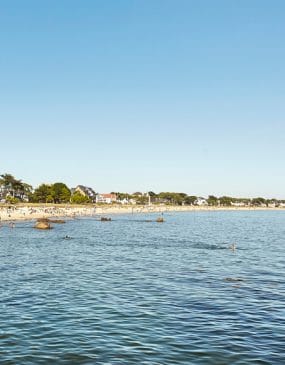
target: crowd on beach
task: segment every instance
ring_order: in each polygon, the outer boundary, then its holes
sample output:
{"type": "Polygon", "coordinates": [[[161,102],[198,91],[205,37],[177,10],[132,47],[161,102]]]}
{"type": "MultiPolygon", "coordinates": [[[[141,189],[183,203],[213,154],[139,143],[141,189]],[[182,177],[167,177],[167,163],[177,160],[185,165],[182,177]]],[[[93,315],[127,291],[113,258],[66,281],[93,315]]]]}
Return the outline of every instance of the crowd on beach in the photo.
{"type": "Polygon", "coordinates": [[[109,214],[122,214],[126,213],[130,214],[139,213],[150,213],[177,212],[202,210],[206,211],[221,210],[253,210],[264,209],[266,208],[248,207],[215,207],[175,206],[160,206],[156,205],[132,206],[112,205],[106,206],[91,205],[79,206],[70,205],[62,206],[52,206],[38,205],[33,206],[11,205],[9,206],[0,206],[0,222],[6,221],[10,222],[22,220],[30,220],[42,218],[76,218],[101,215],[105,216],[109,214]]]}
{"type": "Polygon", "coordinates": [[[92,216],[96,214],[117,213],[125,211],[131,213],[136,212],[136,213],[145,211],[141,208],[134,209],[134,208],[129,210],[112,207],[108,208],[91,206],[84,206],[80,207],[68,206],[64,207],[60,206],[54,206],[50,207],[42,206],[4,206],[0,208],[0,221],[30,220],[33,219],[53,217],[66,217],[72,218],[88,216],[92,216]]]}
{"type": "Polygon", "coordinates": [[[68,217],[72,218],[80,216],[84,216],[93,215],[97,210],[92,207],[81,207],[77,208],[73,207],[49,207],[41,206],[37,207],[21,206],[11,206],[7,207],[0,207],[0,220],[4,221],[25,220],[35,219],[47,217],[68,217]]]}
{"type": "MultiPolygon", "coordinates": [[[[78,207],[72,206],[23,206],[12,205],[10,206],[0,206],[0,221],[9,221],[11,222],[21,220],[30,220],[42,218],[60,217],[69,218],[76,218],[100,215],[123,213],[141,213],[162,212],[167,210],[171,207],[140,206],[135,207],[131,206],[76,206],[78,207]]],[[[173,208],[169,210],[174,210],[173,208]]]]}

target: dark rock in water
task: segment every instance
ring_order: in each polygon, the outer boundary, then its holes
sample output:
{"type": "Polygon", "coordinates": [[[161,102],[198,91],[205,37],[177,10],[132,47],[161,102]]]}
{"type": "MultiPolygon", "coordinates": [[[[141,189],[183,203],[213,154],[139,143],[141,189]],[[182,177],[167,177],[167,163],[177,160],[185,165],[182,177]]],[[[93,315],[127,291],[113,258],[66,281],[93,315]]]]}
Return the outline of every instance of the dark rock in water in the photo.
{"type": "Polygon", "coordinates": [[[65,220],[57,219],[53,220],[55,219],[50,219],[48,221],[51,223],[60,224],[64,224],[67,222],[65,220]]]}
{"type": "Polygon", "coordinates": [[[111,221],[111,218],[105,217],[101,217],[101,219],[99,220],[104,221],[111,221]]]}
{"type": "Polygon", "coordinates": [[[47,230],[52,228],[50,224],[48,222],[42,221],[38,221],[40,222],[37,222],[35,226],[34,227],[34,228],[42,230],[47,230]]]}
{"type": "Polygon", "coordinates": [[[239,278],[226,278],[223,280],[230,282],[238,282],[245,281],[243,279],[239,278]]]}
{"type": "Polygon", "coordinates": [[[49,222],[49,219],[44,217],[43,218],[39,218],[38,217],[37,222],[49,222]]]}
{"type": "Polygon", "coordinates": [[[62,224],[66,223],[66,221],[61,219],[57,219],[43,218],[38,218],[37,221],[38,222],[51,223],[62,224]]]}

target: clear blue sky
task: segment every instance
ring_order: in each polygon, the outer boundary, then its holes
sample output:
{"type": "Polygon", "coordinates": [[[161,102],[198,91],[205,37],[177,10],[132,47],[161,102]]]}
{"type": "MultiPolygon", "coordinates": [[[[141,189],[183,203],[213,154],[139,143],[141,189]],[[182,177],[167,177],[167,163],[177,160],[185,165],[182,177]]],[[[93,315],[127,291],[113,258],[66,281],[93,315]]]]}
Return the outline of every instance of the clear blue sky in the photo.
{"type": "Polygon", "coordinates": [[[116,191],[183,191],[190,194],[207,195],[212,193],[216,195],[285,197],[285,76],[285,2],[281,0],[79,0],[0,0],[0,173],[9,172],[34,185],[44,182],[63,181],[69,185],[86,184],[101,192],[116,191]]]}

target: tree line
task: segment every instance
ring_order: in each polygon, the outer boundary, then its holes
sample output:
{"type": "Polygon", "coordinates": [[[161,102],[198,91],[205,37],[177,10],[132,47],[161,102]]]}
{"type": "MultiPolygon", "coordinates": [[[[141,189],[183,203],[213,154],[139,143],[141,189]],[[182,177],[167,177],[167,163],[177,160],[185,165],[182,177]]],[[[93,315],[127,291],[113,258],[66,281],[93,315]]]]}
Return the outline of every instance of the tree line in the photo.
{"type": "Polygon", "coordinates": [[[201,197],[193,195],[189,195],[185,193],[169,192],[165,192],[155,193],[151,191],[144,194],[140,193],[130,194],[117,192],[116,194],[122,199],[134,199],[138,203],[142,204],[146,204],[149,202],[154,203],[163,203],[169,205],[196,205],[219,206],[232,206],[237,205],[252,206],[267,206],[273,205],[278,206],[281,204],[285,204],[285,200],[270,199],[266,199],[262,197],[252,198],[238,198],[234,197],[226,196],[217,197],[213,195],[210,195],[206,198],[201,197]]]}
{"type": "MultiPolygon", "coordinates": [[[[0,174],[0,201],[10,203],[25,202],[40,203],[52,203],[56,204],[61,203],[86,204],[94,202],[88,196],[71,189],[63,182],[58,182],[51,184],[42,184],[34,189],[30,184],[26,183],[10,174],[0,174]]],[[[256,206],[265,206],[285,204],[285,200],[270,199],[266,199],[262,197],[252,198],[238,198],[227,196],[217,197],[211,194],[206,199],[193,195],[189,195],[185,193],[171,192],[163,192],[157,193],[150,191],[146,193],[136,192],[132,194],[119,192],[113,192],[117,198],[117,202],[133,203],[141,205],[154,204],[179,205],[197,205],[220,206],[231,206],[235,205],[256,206]]]]}

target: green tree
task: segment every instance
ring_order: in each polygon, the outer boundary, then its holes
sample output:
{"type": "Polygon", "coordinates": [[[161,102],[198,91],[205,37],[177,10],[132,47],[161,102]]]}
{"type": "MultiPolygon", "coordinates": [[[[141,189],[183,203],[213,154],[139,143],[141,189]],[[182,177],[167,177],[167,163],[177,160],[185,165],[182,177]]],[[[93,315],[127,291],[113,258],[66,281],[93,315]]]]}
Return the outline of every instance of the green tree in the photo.
{"type": "Polygon", "coordinates": [[[110,194],[116,194],[118,200],[122,200],[126,199],[128,200],[132,197],[131,195],[127,193],[117,192],[113,192],[110,194]]]}
{"type": "Polygon", "coordinates": [[[259,206],[264,204],[268,204],[267,203],[266,199],[265,199],[261,197],[256,197],[258,198],[254,198],[251,200],[251,204],[254,206],[259,206]]]}
{"type": "Polygon", "coordinates": [[[162,202],[168,204],[178,205],[182,205],[184,203],[187,196],[188,195],[184,193],[162,192],[158,194],[158,199],[162,202]]]}
{"type": "Polygon", "coordinates": [[[20,202],[21,201],[17,198],[11,196],[7,196],[6,198],[6,202],[10,204],[16,204],[20,202]]]}
{"type": "Polygon", "coordinates": [[[70,203],[77,204],[83,204],[90,203],[90,199],[86,196],[85,196],[79,192],[77,190],[71,197],[70,201],[72,202],[70,203]]]}
{"type": "Polygon", "coordinates": [[[20,180],[16,179],[13,175],[7,173],[5,174],[0,175],[0,185],[5,188],[6,192],[6,195],[10,196],[15,197],[19,200],[23,200],[25,196],[29,196],[32,190],[32,189],[31,185],[25,183],[20,180]]]}
{"type": "Polygon", "coordinates": [[[140,205],[146,205],[148,202],[148,197],[146,196],[136,196],[135,199],[136,199],[136,203],[140,205]]]}
{"type": "Polygon", "coordinates": [[[15,184],[19,183],[19,180],[16,180],[14,176],[6,173],[7,174],[4,174],[0,175],[0,184],[4,186],[5,187],[9,187],[13,188],[15,185],[15,184]]]}
{"type": "Polygon", "coordinates": [[[230,197],[224,196],[219,198],[220,205],[225,206],[231,206],[234,199],[230,197]]]}
{"type": "Polygon", "coordinates": [[[185,204],[188,205],[194,205],[197,200],[197,196],[186,196],[185,200],[184,201],[185,204]]]}
{"type": "Polygon", "coordinates": [[[158,195],[158,197],[161,203],[171,204],[172,203],[173,195],[172,193],[166,192],[160,192],[158,195]]]}
{"type": "Polygon", "coordinates": [[[71,195],[71,191],[70,190],[65,183],[58,182],[54,184],[53,184],[51,188],[52,190],[52,194],[51,194],[53,198],[55,203],[65,203],[70,202],[71,195]]]}
{"type": "Polygon", "coordinates": [[[34,192],[31,196],[31,200],[34,202],[39,203],[43,203],[54,202],[54,200],[52,192],[52,185],[45,184],[41,184],[40,186],[36,188],[34,192]]]}
{"type": "Polygon", "coordinates": [[[212,195],[209,195],[207,201],[208,205],[213,206],[214,206],[218,205],[219,201],[218,198],[212,195]]]}

